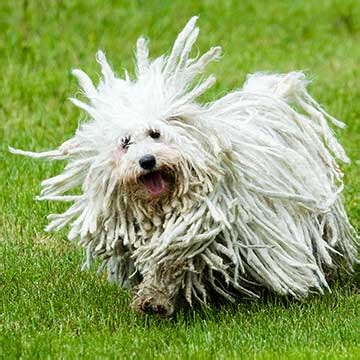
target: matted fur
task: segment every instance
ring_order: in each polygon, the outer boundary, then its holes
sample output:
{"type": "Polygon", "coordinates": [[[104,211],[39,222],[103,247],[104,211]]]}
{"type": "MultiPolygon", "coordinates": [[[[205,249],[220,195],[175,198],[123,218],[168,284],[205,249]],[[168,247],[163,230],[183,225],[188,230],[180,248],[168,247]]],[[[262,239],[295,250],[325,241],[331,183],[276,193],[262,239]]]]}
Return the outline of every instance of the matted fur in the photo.
{"type": "Polygon", "coordinates": [[[79,239],[79,243],[86,248],[87,258],[84,267],[89,267],[95,257],[102,257],[110,279],[127,288],[138,286],[137,301],[160,295],[171,303],[181,292],[190,304],[193,298],[206,303],[209,290],[231,300],[238,292],[256,295],[256,286],[266,287],[278,293],[302,297],[314,290],[321,291],[328,287],[325,272],[344,263],[350,270],[356,258],[356,234],[349,222],[342,203],[343,176],[335,160],[349,161],[326,121],[342,128],[344,124],[327,114],[306,90],[307,81],[301,71],[282,74],[255,74],[249,76],[244,86],[209,104],[200,104],[195,100],[215,82],[214,76],[201,77],[206,65],[220,56],[220,47],[214,47],[199,58],[188,58],[198,33],[194,16],[177,38],[170,55],[149,60],[147,41],[141,37],[137,43],[135,79],[116,77],[100,50],[96,56],[103,74],[97,88],[82,70],[73,70],[88,102],[71,99],[74,104],[87,112],[91,118],[79,127],[75,135],[56,150],[39,153],[10,149],[15,153],[37,158],[68,161],[67,165],[61,174],[42,182],[42,190],[38,200],[67,201],[73,203],[64,213],[49,215],[48,231],[56,231],[69,224],[69,239],[79,239]],[[159,168],[167,170],[172,179],[164,197],[148,199],[139,179],[144,172],[138,164],[139,157],[148,153],[155,154],[159,168]],[[162,135],[158,140],[150,139],[148,132],[155,129],[162,135]],[[67,192],[81,185],[82,195],[71,195],[67,192]],[[126,149],[121,145],[125,137],[132,138],[126,149]]]}

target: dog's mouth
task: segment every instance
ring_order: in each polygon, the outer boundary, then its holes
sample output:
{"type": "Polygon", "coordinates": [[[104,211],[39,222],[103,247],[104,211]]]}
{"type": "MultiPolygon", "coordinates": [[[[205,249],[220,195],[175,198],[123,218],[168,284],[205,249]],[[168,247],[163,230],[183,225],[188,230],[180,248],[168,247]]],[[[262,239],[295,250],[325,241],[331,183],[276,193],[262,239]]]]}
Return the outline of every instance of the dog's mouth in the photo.
{"type": "Polygon", "coordinates": [[[172,177],[170,173],[164,170],[157,170],[149,173],[145,174],[140,177],[140,180],[144,185],[148,193],[152,196],[159,196],[166,192],[169,184],[170,183],[172,182],[172,177]]]}
{"type": "Polygon", "coordinates": [[[155,171],[141,176],[142,183],[143,182],[148,193],[154,196],[157,196],[161,194],[165,191],[165,182],[161,171],[155,171]]]}

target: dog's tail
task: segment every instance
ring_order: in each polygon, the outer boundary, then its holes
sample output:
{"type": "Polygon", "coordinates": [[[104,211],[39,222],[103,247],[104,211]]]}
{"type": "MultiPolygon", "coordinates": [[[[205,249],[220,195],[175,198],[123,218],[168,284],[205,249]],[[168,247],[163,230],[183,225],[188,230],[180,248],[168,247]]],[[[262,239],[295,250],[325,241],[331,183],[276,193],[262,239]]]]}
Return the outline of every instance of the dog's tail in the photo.
{"type": "Polygon", "coordinates": [[[297,95],[300,95],[304,93],[309,82],[303,72],[289,72],[291,73],[281,74],[257,73],[248,75],[247,79],[242,90],[246,92],[257,93],[261,93],[277,97],[289,103],[293,102],[297,95]]]}
{"type": "Polygon", "coordinates": [[[320,125],[320,128],[327,144],[337,157],[345,162],[350,162],[344,151],[337,141],[328,125],[326,120],[328,120],[334,125],[341,128],[345,127],[344,123],[338,120],[326,112],[319,103],[311,97],[307,90],[307,86],[309,82],[306,78],[303,72],[297,71],[284,74],[257,73],[248,75],[247,79],[242,89],[243,92],[269,96],[285,102],[296,110],[309,115],[312,120],[320,125]]]}

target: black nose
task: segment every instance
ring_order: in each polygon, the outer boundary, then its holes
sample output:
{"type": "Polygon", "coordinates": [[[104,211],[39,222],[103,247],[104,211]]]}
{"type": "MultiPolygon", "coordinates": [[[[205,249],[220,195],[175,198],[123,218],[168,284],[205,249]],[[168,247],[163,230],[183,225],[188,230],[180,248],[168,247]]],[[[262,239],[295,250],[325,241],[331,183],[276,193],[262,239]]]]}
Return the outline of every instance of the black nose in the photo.
{"type": "Polygon", "coordinates": [[[147,154],[140,158],[139,163],[142,168],[146,170],[150,170],[153,169],[156,163],[156,160],[154,156],[150,154],[147,154]]]}

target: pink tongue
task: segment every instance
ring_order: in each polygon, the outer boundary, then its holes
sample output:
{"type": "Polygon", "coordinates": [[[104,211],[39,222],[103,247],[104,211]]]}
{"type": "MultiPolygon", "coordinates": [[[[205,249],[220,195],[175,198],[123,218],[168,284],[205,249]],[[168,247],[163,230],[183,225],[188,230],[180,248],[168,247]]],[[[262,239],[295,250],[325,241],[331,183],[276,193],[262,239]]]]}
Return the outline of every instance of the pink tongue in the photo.
{"type": "Polygon", "coordinates": [[[164,182],[163,180],[160,172],[156,172],[148,174],[144,177],[144,183],[146,188],[148,192],[154,195],[156,195],[160,194],[164,191],[165,187],[164,182]]]}

